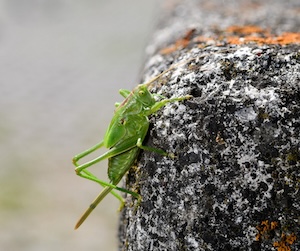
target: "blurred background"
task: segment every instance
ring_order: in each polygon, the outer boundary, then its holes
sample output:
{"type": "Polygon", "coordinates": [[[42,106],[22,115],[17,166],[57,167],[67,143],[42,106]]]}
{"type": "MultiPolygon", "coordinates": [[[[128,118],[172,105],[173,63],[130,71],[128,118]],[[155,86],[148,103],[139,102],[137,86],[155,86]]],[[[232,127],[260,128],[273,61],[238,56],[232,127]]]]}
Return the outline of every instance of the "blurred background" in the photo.
{"type": "MultiPolygon", "coordinates": [[[[159,11],[159,1],[135,0],[120,1],[116,0],[0,0],[0,188],[0,250],[10,251],[61,250],[117,250],[118,209],[119,203],[114,197],[108,196],[77,231],[72,230],[79,217],[101,190],[100,186],[75,175],[71,160],[74,155],[90,147],[102,139],[112,116],[115,102],[123,100],[118,93],[119,88],[132,89],[139,82],[139,74],[142,69],[146,46],[154,28],[159,11]]],[[[99,177],[107,181],[107,162],[105,161],[90,169],[99,177]]]]}

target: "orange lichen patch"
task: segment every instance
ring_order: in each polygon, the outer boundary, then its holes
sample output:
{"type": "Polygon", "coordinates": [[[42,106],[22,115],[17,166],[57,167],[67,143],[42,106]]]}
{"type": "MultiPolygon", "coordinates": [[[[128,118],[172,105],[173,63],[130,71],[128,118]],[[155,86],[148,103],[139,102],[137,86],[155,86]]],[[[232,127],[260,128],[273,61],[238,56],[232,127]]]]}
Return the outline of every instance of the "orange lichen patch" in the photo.
{"type": "Polygon", "coordinates": [[[287,235],[283,233],[282,232],[281,239],[281,240],[273,243],[273,246],[277,248],[277,251],[291,251],[291,249],[290,245],[292,245],[296,240],[296,236],[293,232],[291,235],[287,235]]]}
{"type": "Polygon", "coordinates": [[[300,33],[298,33],[286,32],[278,36],[271,34],[268,30],[255,26],[231,26],[226,29],[226,30],[229,34],[226,38],[227,42],[230,44],[244,44],[252,42],[260,44],[275,44],[284,45],[294,43],[300,43],[300,33]]]}
{"type": "Polygon", "coordinates": [[[290,247],[296,240],[296,235],[293,233],[289,235],[288,235],[284,233],[279,229],[279,225],[278,222],[274,221],[270,222],[266,220],[260,223],[256,228],[259,232],[256,236],[255,240],[258,241],[266,240],[276,238],[281,231],[281,237],[279,241],[275,241],[274,240],[273,245],[276,249],[277,247],[277,251],[291,251],[291,247],[290,247]],[[277,234],[274,233],[277,232],[277,234]]]}
{"type": "Polygon", "coordinates": [[[277,38],[278,43],[282,44],[295,43],[300,43],[300,33],[296,33],[286,32],[287,33],[283,33],[280,37],[279,35],[277,38]]]}
{"type": "Polygon", "coordinates": [[[279,35],[272,34],[268,29],[264,29],[257,26],[251,25],[244,26],[231,26],[224,30],[223,31],[215,28],[215,33],[209,36],[199,35],[195,35],[196,31],[195,29],[189,29],[183,37],[179,39],[173,44],[160,50],[160,54],[169,54],[173,52],[187,47],[191,45],[191,44],[196,45],[200,48],[203,48],[209,45],[219,46],[223,46],[227,44],[239,45],[243,44],[254,43],[261,45],[266,44],[282,45],[293,44],[300,44],[300,33],[294,32],[286,32],[279,35]]]}
{"type": "Polygon", "coordinates": [[[191,29],[189,30],[188,30],[183,38],[178,39],[175,43],[175,44],[169,46],[165,48],[160,51],[161,54],[168,54],[180,49],[187,47],[189,45],[190,41],[196,30],[197,29],[191,29]]]}
{"type": "Polygon", "coordinates": [[[295,234],[293,233],[290,235],[286,235],[285,238],[286,243],[289,243],[287,244],[292,245],[296,240],[297,239],[295,234]]]}
{"type": "Polygon", "coordinates": [[[246,34],[260,33],[264,33],[267,31],[257,26],[251,25],[247,25],[249,26],[230,26],[225,30],[230,33],[246,34]]]}
{"type": "Polygon", "coordinates": [[[272,231],[274,231],[278,226],[278,222],[274,221],[270,223],[269,222],[268,220],[264,220],[266,221],[262,221],[260,225],[256,226],[256,228],[259,232],[256,236],[256,241],[261,241],[263,239],[270,239],[272,231]]]}
{"type": "Polygon", "coordinates": [[[243,37],[231,36],[227,38],[227,42],[230,44],[244,44],[252,42],[260,44],[276,44],[285,45],[293,43],[300,43],[300,33],[283,33],[283,34],[277,37],[267,37],[265,38],[257,36],[247,36],[243,37]]]}
{"type": "Polygon", "coordinates": [[[278,222],[274,221],[270,223],[272,224],[270,226],[271,230],[273,230],[277,228],[278,226],[278,222]]]}

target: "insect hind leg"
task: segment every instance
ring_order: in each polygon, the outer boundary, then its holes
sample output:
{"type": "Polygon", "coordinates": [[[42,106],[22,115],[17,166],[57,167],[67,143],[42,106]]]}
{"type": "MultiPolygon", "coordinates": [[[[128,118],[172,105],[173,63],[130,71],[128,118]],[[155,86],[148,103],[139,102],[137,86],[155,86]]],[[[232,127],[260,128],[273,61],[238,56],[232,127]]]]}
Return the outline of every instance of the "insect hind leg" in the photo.
{"type": "Polygon", "coordinates": [[[121,204],[119,209],[121,210],[124,207],[125,203],[124,198],[119,194],[114,191],[115,190],[116,190],[129,194],[130,194],[135,197],[140,201],[141,200],[141,196],[139,194],[128,190],[117,186],[111,183],[106,182],[99,179],[94,175],[90,172],[86,170],[82,170],[82,172],[78,173],[79,176],[93,181],[99,184],[103,187],[110,187],[114,189],[110,191],[111,194],[119,200],[121,204]]]}
{"type": "Polygon", "coordinates": [[[81,153],[76,155],[77,156],[74,156],[72,160],[74,165],[77,167],[79,166],[78,161],[84,157],[102,147],[103,147],[104,143],[103,139],[102,141],[97,144],[94,146],[81,153]]]}

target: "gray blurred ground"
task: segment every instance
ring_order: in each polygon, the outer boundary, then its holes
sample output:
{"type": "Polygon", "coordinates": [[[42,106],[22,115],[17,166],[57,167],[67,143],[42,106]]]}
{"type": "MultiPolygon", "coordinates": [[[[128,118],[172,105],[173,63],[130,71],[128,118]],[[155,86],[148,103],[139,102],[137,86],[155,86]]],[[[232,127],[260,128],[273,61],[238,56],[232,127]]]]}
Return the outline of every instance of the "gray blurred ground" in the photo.
{"type": "MultiPolygon", "coordinates": [[[[97,185],[76,176],[70,160],[74,155],[100,141],[113,113],[114,103],[122,99],[118,92],[119,87],[130,89],[136,85],[143,60],[144,50],[152,31],[159,8],[158,1],[134,0],[123,1],[37,0],[0,0],[0,161],[0,250],[20,250],[25,251],[44,250],[116,250],[116,240],[118,216],[118,202],[112,197],[107,198],[78,231],[73,230],[74,225],[80,215],[101,189],[97,185]]],[[[106,161],[93,168],[98,175],[106,180],[106,161]]]]}

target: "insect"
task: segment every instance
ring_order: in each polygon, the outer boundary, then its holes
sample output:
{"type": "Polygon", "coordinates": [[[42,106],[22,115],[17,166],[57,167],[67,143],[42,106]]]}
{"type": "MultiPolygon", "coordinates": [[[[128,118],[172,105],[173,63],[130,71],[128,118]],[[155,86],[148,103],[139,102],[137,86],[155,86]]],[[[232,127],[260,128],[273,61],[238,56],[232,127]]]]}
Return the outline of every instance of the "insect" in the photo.
{"type": "MultiPolygon", "coordinates": [[[[177,63],[147,83],[139,85],[131,91],[122,89],[118,92],[126,99],[121,103],[117,103],[114,115],[102,141],[89,149],[77,155],[73,159],[76,174],[82,177],[96,182],[105,188],[100,193],[95,199],[81,217],[75,226],[75,230],[81,225],[93,210],[102,200],[106,195],[110,193],[120,200],[122,208],[124,205],[124,199],[115,190],[130,194],[138,199],[138,203],[142,200],[139,194],[117,186],[117,185],[136,159],[141,149],[158,153],[165,156],[172,156],[161,149],[151,147],[142,145],[148,131],[149,125],[148,116],[156,112],[170,102],[181,101],[191,98],[193,96],[189,95],[169,99],[157,94],[151,94],[148,89],[150,85],[164,74],[178,65],[177,63]],[[103,159],[108,159],[108,174],[109,182],[102,181],[86,169],[103,159]],[[78,161],[84,157],[97,150],[102,147],[106,147],[108,151],[92,160],[80,165],[78,161]],[[155,97],[162,99],[156,102],[155,97]]],[[[187,63],[187,61],[179,63],[180,64],[187,63]]]]}

